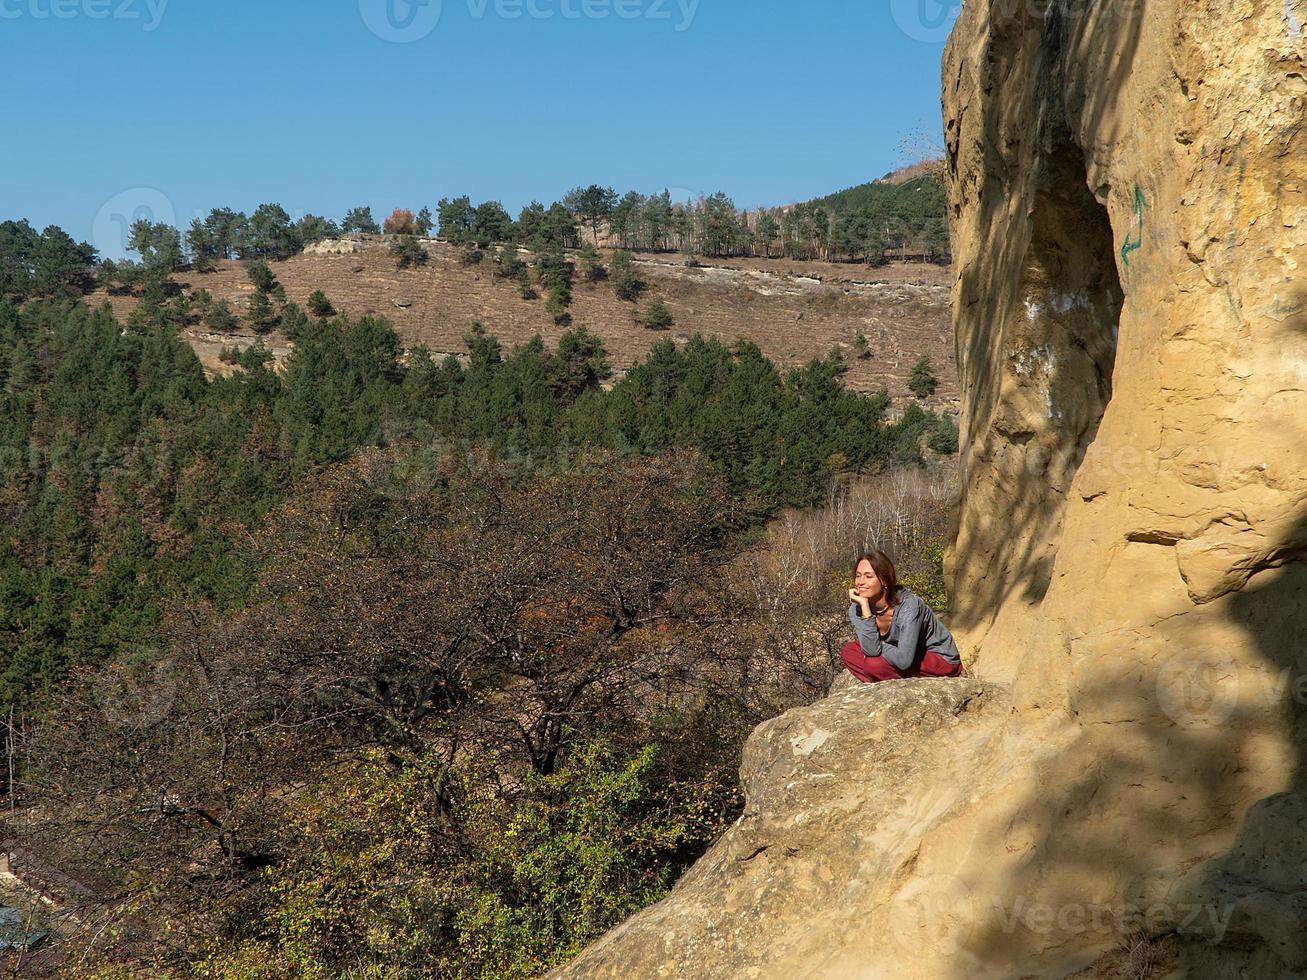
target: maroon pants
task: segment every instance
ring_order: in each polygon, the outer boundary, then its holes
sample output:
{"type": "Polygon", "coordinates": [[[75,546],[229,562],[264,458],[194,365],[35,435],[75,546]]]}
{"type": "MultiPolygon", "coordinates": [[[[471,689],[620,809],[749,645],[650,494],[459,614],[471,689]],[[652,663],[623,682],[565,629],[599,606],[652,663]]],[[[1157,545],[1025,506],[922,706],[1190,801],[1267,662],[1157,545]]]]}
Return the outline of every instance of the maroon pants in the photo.
{"type": "Polygon", "coordinates": [[[905,671],[901,671],[882,657],[866,657],[857,641],[852,641],[842,646],[841,655],[848,670],[863,683],[871,683],[895,679],[919,677],[949,677],[958,676],[962,669],[961,664],[955,664],[932,651],[927,651],[919,663],[905,671]]]}

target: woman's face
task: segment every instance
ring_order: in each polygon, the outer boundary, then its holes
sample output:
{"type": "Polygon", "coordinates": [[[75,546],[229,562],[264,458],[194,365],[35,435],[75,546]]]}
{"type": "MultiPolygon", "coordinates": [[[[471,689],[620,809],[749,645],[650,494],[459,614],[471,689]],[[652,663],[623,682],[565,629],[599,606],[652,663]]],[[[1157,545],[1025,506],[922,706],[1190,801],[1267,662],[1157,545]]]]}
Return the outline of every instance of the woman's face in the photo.
{"type": "Polygon", "coordinates": [[[883,591],[883,587],[870,562],[864,559],[858,563],[855,574],[854,590],[860,595],[872,600],[878,599],[883,591]]]}

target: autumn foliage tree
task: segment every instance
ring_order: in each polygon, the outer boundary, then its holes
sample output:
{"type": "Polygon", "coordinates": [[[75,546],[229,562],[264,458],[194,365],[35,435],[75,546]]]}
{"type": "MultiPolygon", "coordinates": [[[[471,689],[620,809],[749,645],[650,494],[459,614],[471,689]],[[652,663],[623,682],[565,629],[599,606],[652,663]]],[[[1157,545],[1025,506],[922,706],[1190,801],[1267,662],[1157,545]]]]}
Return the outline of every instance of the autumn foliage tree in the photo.
{"type": "Polygon", "coordinates": [[[396,208],[385,220],[383,227],[384,233],[388,235],[413,235],[417,233],[415,216],[411,210],[404,208],[396,208]]]}

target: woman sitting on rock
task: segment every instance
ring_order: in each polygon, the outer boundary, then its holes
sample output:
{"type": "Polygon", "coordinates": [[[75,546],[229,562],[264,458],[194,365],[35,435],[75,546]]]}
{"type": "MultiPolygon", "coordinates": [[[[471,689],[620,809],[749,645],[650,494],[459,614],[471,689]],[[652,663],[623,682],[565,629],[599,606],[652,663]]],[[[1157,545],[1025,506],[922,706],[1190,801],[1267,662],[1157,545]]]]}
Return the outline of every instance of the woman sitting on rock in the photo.
{"type": "Polygon", "coordinates": [[[898,585],[894,563],[883,551],[873,550],[862,556],[854,566],[854,588],[849,591],[851,602],[848,614],[857,639],[842,647],[842,659],[851,673],[865,683],[912,677],[950,677],[960,675],[962,668],[960,655],[953,637],[926,602],[906,586],[898,585]]]}

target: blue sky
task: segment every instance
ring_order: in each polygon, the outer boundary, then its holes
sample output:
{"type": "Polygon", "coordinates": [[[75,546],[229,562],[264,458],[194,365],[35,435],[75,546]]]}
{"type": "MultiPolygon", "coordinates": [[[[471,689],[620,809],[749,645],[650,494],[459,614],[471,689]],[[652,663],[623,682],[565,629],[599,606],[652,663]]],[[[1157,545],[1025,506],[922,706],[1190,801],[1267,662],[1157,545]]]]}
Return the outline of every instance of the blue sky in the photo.
{"type": "Polygon", "coordinates": [[[348,207],[368,203],[380,219],[395,206],[419,207],[449,195],[499,199],[514,213],[534,198],[548,204],[577,184],[596,182],[647,193],[671,187],[678,198],[724,190],[743,208],[803,199],[875,178],[903,162],[902,141],[920,131],[939,139],[939,57],[954,8],[937,0],[418,0],[20,0],[0,0],[0,74],[6,94],[0,112],[7,140],[0,162],[0,218],[25,217],[39,228],[54,222],[112,257],[120,255],[124,218],[144,214],[185,227],[196,214],[221,205],[249,211],[264,201],[278,201],[295,216],[310,211],[338,219],[348,207]]]}

